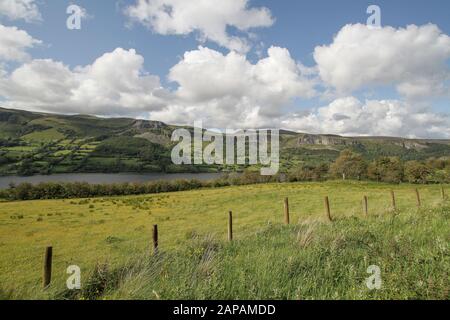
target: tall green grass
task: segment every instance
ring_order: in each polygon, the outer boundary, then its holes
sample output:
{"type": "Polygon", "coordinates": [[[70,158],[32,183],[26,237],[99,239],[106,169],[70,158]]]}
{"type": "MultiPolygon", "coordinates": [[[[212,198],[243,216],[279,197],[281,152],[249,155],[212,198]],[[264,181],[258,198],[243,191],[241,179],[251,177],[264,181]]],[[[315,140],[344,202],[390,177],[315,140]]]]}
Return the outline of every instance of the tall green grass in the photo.
{"type": "Polygon", "coordinates": [[[62,299],[262,299],[448,299],[450,263],[449,257],[450,206],[442,206],[435,209],[427,209],[366,217],[342,217],[331,223],[310,219],[298,224],[287,226],[269,224],[233,243],[229,243],[210,236],[194,236],[183,246],[173,251],[163,251],[156,255],[140,254],[119,267],[109,269],[108,265],[99,264],[88,278],[82,290],[77,292],[55,287],[48,297],[62,299]],[[381,267],[382,286],[380,290],[369,290],[366,285],[367,269],[371,264],[381,267]]]}
{"type": "Polygon", "coordinates": [[[448,299],[450,261],[449,256],[449,203],[441,198],[439,186],[420,186],[423,208],[418,210],[412,185],[391,185],[370,183],[329,182],[325,183],[292,183],[229,187],[162,194],[91,199],[0,202],[0,289],[0,298],[13,299],[229,299],[448,299]],[[42,290],[42,254],[48,244],[54,247],[52,284],[48,290],[42,290]],[[74,263],[82,269],[82,291],[65,290],[66,268],[74,263]],[[381,290],[369,291],[365,285],[369,265],[379,265],[383,282],[381,290]],[[158,224],[160,231],[160,255],[150,255],[152,224],[158,224]],[[235,219],[233,244],[226,241],[227,210],[233,210],[235,219]],[[292,225],[283,227],[283,197],[289,197],[292,225]],[[326,222],[322,198],[326,195],[330,197],[334,223],[326,222]],[[398,211],[394,212],[390,206],[390,189],[396,189],[398,211]],[[364,194],[369,196],[369,216],[364,216],[361,203],[364,194]]]}

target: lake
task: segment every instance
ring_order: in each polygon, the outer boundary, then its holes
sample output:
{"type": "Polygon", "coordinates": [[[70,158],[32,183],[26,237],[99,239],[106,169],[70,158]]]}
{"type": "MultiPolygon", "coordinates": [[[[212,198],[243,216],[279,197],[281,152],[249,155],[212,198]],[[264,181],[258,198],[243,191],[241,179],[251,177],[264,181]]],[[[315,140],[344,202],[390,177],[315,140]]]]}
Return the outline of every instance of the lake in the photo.
{"type": "Polygon", "coordinates": [[[182,179],[188,180],[193,179],[204,181],[213,180],[219,178],[224,174],[220,173],[178,173],[174,174],[160,173],[132,174],[125,173],[123,174],[117,174],[87,173],[86,174],[80,173],[74,173],[72,174],[38,175],[26,177],[14,176],[10,176],[0,177],[0,189],[8,188],[10,183],[20,184],[26,182],[34,184],[42,182],[85,182],[93,184],[103,184],[133,182],[146,182],[160,180],[168,180],[170,181],[182,179]]]}

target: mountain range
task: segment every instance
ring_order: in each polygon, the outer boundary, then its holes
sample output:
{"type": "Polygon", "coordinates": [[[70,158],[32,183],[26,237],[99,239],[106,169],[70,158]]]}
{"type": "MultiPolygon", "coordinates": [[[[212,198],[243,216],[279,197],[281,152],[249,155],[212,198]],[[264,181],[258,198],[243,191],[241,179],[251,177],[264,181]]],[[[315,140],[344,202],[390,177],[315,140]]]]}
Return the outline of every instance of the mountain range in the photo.
{"type": "MultiPolygon", "coordinates": [[[[171,141],[172,131],[180,127],[161,122],[127,118],[103,118],[85,115],[66,115],[50,114],[0,108],[0,175],[18,175],[82,172],[204,172],[241,170],[243,167],[225,165],[221,166],[196,165],[184,166],[173,165],[170,156],[171,150],[175,143],[171,141]]],[[[350,149],[363,155],[368,161],[384,156],[395,156],[405,160],[423,160],[433,157],[437,158],[450,156],[450,140],[414,139],[391,137],[345,137],[336,135],[299,133],[280,130],[280,148],[281,170],[287,171],[300,165],[315,165],[334,161],[343,149],[350,149]]]]}

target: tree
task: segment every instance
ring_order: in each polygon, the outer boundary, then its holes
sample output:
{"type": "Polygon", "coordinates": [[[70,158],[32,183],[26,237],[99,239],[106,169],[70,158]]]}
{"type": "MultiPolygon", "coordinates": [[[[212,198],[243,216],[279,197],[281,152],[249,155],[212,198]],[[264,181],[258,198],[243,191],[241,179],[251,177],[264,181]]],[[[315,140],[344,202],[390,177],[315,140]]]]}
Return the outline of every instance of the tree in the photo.
{"type": "Polygon", "coordinates": [[[124,164],[121,159],[120,157],[116,157],[114,161],[113,170],[116,172],[121,172],[124,168],[124,164]]]}
{"type": "Polygon", "coordinates": [[[325,180],[329,171],[329,165],[324,163],[317,166],[313,169],[313,181],[318,181],[325,180]]]}
{"type": "Polygon", "coordinates": [[[301,164],[297,167],[288,173],[288,178],[290,182],[299,181],[320,181],[326,179],[327,175],[329,171],[329,165],[325,163],[324,164],[320,164],[316,166],[311,165],[301,164]]]}
{"type": "Polygon", "coordinates": [[[350,179],[356,179],[361,180],[367,173],[367,165],[365,161],[360,154],[355,153],[347,149],[342,151],[340,155],[332,165],[331,164],[330,171],[331,175],[338,177],[342,177],[343,180],[350,179]]]}
{"type": "Polygon", "coordinates": [[[368,168],[368,177],[372,180],[380,182],[395,183],[399,183],[403,180],[404,170],[403,165],[401,161],[398,157],[384,157],[376,160],[371,163],[368,168]]]}
{"type": "Polygon", "coordinates": [[[34,174],[33,167],[33,160],[29,158],[24,158],[18,167],[17,169],[17,173],[22,176],[27,176],[32,175],[34,174]]]}
{"type": "Polygon", "coordinates": [[[447,168],[447,167],[450,168],[450,159],[440,158],[430,158],[426,161],[426,165],[433,170],[443,170],[447,168]]]}
{"type": "Polygon", "coordinates": [[[417,161],[408,161],[405,165],[405,178],[408,182],[413,183],[426,183],[428,175],[431,173],[431,169],[426,165],[417,161]]]}
{"type": "Polygon", "coordinates": [[[450,183],[450,168],[446,168],[448,169],[439,170],[435,169],[436,170],[432,170],[432,172],[427,178],[428,182],[433,183],[440,183],[438,184],[446,183],[450,183]]]}

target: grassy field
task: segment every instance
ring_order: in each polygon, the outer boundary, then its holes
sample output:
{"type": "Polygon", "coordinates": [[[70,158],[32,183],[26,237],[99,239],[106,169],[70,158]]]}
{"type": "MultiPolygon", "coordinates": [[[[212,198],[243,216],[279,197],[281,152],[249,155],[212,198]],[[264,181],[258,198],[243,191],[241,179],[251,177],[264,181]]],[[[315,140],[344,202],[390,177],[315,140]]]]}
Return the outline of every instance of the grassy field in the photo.
{"type": "Polygon", "coordinates": [[[0,203],[0,285],[5,298],[68,298],[73,294],[64,291],[67,266],[80,265],[85,286],[77,298],[201,299],[214,298],[257,299],[261,298],[290,299],[329,298],[333,299],[384,298],[448,299],[450,265],[448,248],[450,231],[448,202],[443,202],[439,186],[419,186],[424,206],[418,211],[414,190],[418,186],[348,182],[255,185],[142,196],[0,203]],[[50,245],[54,247],[53,280],[51,288],[45,291],[41,289],[42,258],[45,247],[50,245]],[[383,271],[383,289],[370,292],[364,284],[367,266],[377,264],[383,271]],[[152,224],[159,224],[161,254],[156,257],[150,256],[152,224]],[[234,245],[226,242],[227,214],[230,209],[234,214],[234,245]],[[283,226],[283,197],[290,197],[291,226],[283,226]],[[325,194],[330,197],[331,209],[335,222],[326,223],[323,201],[325,194]],[[396,191],[398,212],[392,212],[390,193],[391,188],[396,191]],[[369,217],[363,216],[362,199],[365,194],[369,197],[369,217]]]}

